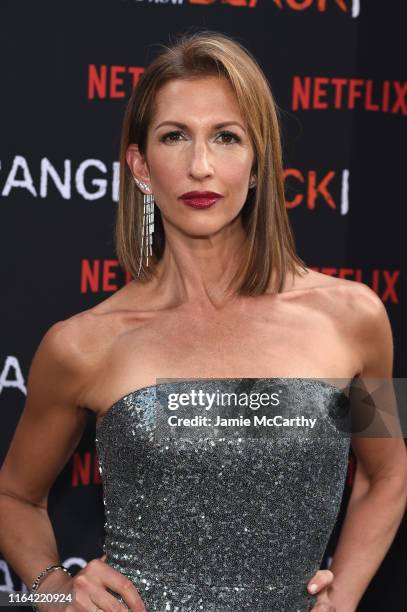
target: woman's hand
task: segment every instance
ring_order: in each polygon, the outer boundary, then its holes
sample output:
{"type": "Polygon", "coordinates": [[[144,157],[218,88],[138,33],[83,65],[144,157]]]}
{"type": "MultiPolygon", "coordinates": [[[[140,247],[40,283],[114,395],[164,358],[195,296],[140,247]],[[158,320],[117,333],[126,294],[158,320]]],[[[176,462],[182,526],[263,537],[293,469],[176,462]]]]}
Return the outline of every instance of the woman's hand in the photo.
{"type": "Polygon", "coordinates": [[[308,591],[313,594],[317,594],[317,599],[316,603],[309,612],[340,612],[330,598],[329,593],[329,588],[332,584],[335,576],[331,570],[325,569],[327,570],[318,570],[308,584],[308,591]],[[310,589],[311,585],[316,585],[318,588],[310,589]]]}
{"type": "Polygon", "coordinates": [[[119,594],[132,612],[147,612],[145,607],[138,591],[131,581],[125,576],[105,563],[106,553],[100,558],[92,559],[87,565],[74,576],[70,577],[66,574],[59,572],[58,581],[45,580],[38,592],[48,592],[68,594],[72,592],[73,600],[64,607],[60,604],[53,606],[37,605],[39,612],[49,612],[53,609],[66,612],[114,612],[123,612],[126,608],[120,600],[108,592],[107,588],[119,594]]]}

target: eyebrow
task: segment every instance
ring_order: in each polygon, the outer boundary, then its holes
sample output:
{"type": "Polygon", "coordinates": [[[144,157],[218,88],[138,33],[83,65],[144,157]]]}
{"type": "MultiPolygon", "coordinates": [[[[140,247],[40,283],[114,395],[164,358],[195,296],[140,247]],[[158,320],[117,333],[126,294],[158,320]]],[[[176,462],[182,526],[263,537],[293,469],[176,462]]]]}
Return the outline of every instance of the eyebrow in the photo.
{"type": "MultiPolygon", "coordinates": [[[[175,121],[165,121],[156,126],[156,127],[154,131],[158,130],[161,127],[165,125],[170,125],[179,127],[181,129],[188,129],[188,125],[175,121]]],[[[226,122],[219,123],[212,126],[216,129],[220,129],[231,125],[236,125],[240,127],[245,133],[247,131],[246,130],[239,122],[235,121],[228,121],[226,122]]]]}

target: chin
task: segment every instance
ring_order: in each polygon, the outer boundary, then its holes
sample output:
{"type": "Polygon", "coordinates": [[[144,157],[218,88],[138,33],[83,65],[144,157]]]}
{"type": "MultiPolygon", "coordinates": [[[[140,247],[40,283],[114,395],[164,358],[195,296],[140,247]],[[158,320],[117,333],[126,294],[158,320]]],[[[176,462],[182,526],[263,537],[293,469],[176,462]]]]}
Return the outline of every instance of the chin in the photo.
{"type": "Polygon", "coordinates": [[[228,225],[233,221],[234,217],[229,217],[225,219],[222,215],[222,218],[215,218],[209,219],[207,218],[198,220],[194,220],[187,224],[183,224],[179,226],[187,234],[196,237],[207,237],[212,235],[220,231],[228,225]]]}

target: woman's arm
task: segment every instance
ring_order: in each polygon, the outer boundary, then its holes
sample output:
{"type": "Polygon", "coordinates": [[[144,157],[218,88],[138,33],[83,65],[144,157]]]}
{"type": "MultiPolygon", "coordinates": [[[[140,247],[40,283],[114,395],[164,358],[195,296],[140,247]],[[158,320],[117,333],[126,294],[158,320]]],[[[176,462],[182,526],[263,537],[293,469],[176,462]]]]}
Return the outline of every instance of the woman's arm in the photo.
{"type": "MultiPolygon", "coordinates": [[[[75,333],[76,322],[72,324],[67,320],[55,324],[47,331],[39,345],[31,363],[27,385],[27,399],[8,452],[0,471],[0,548],[4,556],[29,589],[34,579],[47,565],[60,563],[55,537],[47,511],[47,502],[49,489],[79,443],[86,424],[86,410],[79,407],[79,399],[85,380],[85,368],[84,357],[75,343],[75,333]]],[[[54,576],[64,573],[59,570],[49,575],[54,582],[54,576]]]]}
{"type": "MultiPolygon", "coordinates": [[[[354,483],[340,535],[330,569],[334,575],[333,583],[329,590],[330,601],[334,602],[338,612],[354,612],[368,585],[378,569],[392,542],[405,512],[407,497],[407,459],[405,443],[401,435],[395,436],[395,427],[391,427],[392,437],[371,437],[353,436],[352,445],[357,461],[354,483]]],[[[362,350],[363,367],[360,377],[366,383],[365,388],[371,390],[373,379],[391,379],[393,368],[393,344],[391,328],[385,307],[379,297],[366,286],[359,295],[358,321],[355,335],[362,350]]]]}
{"type": "MultiPolygon", "coordinates": [[[[81,313],[76,316],[53,325],[44,336],[34,356],[28,377],[26,402],[5,460],[0,471],[0,549],[7,560],[29,589],[35,577],[47,566],[60,563],[56,540],[47,510],[48,497],[51,486],[79,443],[87,421],[87,412],[82,401],[89,384],[89,372],[99,370],[100,353],[100,334],[94,332],[92,315],[81,313]],[[92,338],[96,338],[96,346],[91,347],[92,338]]],[[[99,559],[93,559],[73,577],[62,571],[54,571],[45,576],[39,585],[38,593],[74,593],[74,600],[69,607],[72,612],[97,608],[105,610],[123,609],[122,605],[107,589],[119,594],[134,612],[145,612],[145,607],[139,593],[131,580],[99,559]]],[[[36,608],[49,612],[61,610],[61,604],[40,603],[36,608]]]]}

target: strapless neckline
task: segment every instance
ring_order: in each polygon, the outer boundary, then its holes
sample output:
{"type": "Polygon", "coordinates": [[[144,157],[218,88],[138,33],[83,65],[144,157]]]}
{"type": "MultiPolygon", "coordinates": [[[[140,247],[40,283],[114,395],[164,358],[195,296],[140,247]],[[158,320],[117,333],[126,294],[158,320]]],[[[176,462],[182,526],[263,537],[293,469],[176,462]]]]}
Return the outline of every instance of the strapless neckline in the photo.
{"type": "Polygon", "coordinates": [[[135,397],[143,393],[165,385],[184,384],[187,382],[199,382],[210,381],[214,382],[227,381],[260,381],[269,380],[274,382],[292,380],[299,380],[308,381],[314,384],[320,384],[341,396],[343,396],[347,399],[349,398],[344,391],[349,387],[351,383],[349,383],[342,389],[333,384],[329,383],[324,380],[317,378],[295,377],[283,377],[255,378],[226,377],[222,378],[215,378],[191,379],[167,382],[162,382],[144,386],[130,391],[114,402],[107,410],[98,424],[96,421],[96,432],[100,431],[106,419],[114,414],[118,407],[120,407],[123,401],[131,397],[135,397]]]}

